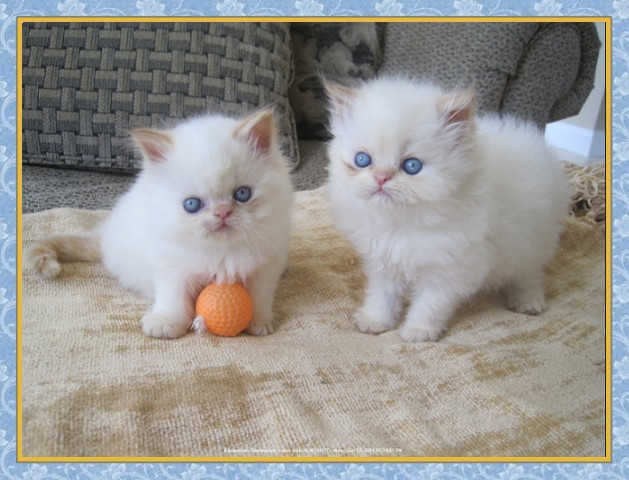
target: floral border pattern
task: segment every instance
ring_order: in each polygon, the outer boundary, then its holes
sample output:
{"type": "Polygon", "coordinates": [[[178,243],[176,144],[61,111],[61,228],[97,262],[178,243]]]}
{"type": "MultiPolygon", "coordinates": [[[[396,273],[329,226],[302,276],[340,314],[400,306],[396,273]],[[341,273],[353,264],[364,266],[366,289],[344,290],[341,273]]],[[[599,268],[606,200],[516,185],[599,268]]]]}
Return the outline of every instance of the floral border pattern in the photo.
{"type": "Polygon", "coordinates": [[[0,152],[0,478],[21,479],[105,478],[164,479],[335,479],[475,479],[526,480],[553,478],[569,480],[621,479],[629,478],[629,314],[629,29],[629,0],[483,0],[328,0],[224,0],[209,2],[201,0],[89,0],[6,0],[0,3],[0,152]],[[604,16],[612,18],[612,201],[612,463],[396,463],[390,464],[358,463],[268,463],[264,464],[228,463],[16,463],[16,190],[17,186],[16,171],[16,18],[31,16],[310,16],[559,16],[604,16]]]}

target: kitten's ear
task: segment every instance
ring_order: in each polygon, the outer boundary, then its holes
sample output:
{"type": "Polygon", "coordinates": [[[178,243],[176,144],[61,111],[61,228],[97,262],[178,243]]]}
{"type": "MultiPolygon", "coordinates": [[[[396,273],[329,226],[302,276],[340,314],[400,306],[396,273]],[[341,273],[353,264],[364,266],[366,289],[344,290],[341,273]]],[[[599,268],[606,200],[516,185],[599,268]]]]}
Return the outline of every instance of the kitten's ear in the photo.
{"type": "Polygon", "coordinates": [[[234,137],[239,137],[251,143],[257,151],[266,152],[275,144],[275,136],[276,134],[274,113],[272,108],[267,108],[259,110],[248,116],[239,122],[234,131],[234,137]]]}
{"type": "Polygon", "coordinates": [[[332,115],[339,118],[344,116],[349,110],[357,93],[352,88],[321,78],[321,81],[325,90],[326,94],[330,101],[331,111],[332,115]]]}
{"type": "Polygon", "coordinates": [[[443,116],[444,121],[447,126],[461,126],[470,122],[474,118],[476,111],[476,93],[474,87],[469,87],[468,89],[443,96],[438,102],[437,106],[440,112],[443,116]]]}
{"type": "Polygon", "coordinates": [[[136,129],[131,132],[131,135],[138,146],[144,154],[146,159],[153,163],[160,163],[166,161],[168,153],[172,150],[173,142],[171,136],[164,132],[151,129],[140,128],[142,129],[136,129]]]}

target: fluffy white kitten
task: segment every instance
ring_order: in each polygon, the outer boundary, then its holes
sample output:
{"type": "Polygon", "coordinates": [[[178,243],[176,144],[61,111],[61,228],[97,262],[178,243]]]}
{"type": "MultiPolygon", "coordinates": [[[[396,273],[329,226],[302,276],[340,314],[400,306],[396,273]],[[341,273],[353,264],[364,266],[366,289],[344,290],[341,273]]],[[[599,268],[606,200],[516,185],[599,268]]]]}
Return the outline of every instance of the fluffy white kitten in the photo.
{"type": "Polygon", "coordinates": [[[460,303],[483,288],[503,289],[509,309],[528,314],[540,314],[545,306],[544,267],[554,255],[561,230],[561,222],[569,208],[570,192],[560,164],[547,148],[542,135],[535,127],[512,118],[476,117],[474,90],[447,92],[429,83],[399,78],[380,78],[353,89],[333,84],[326,84],[331,106],[330,175],[328,189],[330,210],[337,228],[346,235],[362,259],[367,278],[364,305],[354,314],[354,323],[361,332],[377,333],[394,328],[401,319],[403,296],[410,295],[410,304],[399,336],[405,341],[436,341],[460,303]]]}
{"type": "Polygon", "coordinates": [[[62,235],[45,239],[30,252],[27,259],[30,266],[44,277],[51,278],[61,272],[60,262],[101,260],[122,286],[154,299],[153,309],[142,318],[142,330],[148,336],[173,338],[183,336],[191,325],[194,315],[194,301],[201,288],[211,282],[242,282],[251,297],[254,307],[252,322],[246,331],[257,336],[273,332],[272,306],[276,287],[287,260],[292,190],[287,164],[277,145],[274,117],[271,109],[264,109],[239,120],[221,116],[207,116],[189,120],[170,130],[139,129],[131,133],[144,157],[144,167],[133,187],[121,197],[111,213],[97,231],[79,235],[62,235]]]}

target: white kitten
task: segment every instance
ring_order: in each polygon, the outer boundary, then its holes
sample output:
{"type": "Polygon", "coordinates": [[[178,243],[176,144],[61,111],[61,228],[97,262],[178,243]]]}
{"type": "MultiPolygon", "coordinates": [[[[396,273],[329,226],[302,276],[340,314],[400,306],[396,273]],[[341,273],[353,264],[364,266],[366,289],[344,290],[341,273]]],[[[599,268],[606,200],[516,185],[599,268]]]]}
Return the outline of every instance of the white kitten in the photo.
{"type": "Polygon", "coordinates": [[[545,306],[543,268],[555,254],[562,222],[569,209],[570,192],[560,164],[546,147],[542,134],[533,126],[511,118],[475,117],[475,91],[446,92],[431,84],[400,78],[381,78],[354,89],[331,84],[327,88],[331,103],[330,177],[328,187],[330,209],[337,228],[344,233],[362,258],[367,280],[364,305],[355,313],[354,322],[361,332],[378,333],[395,327],[400,320],[403,296],[410,293],[410,304],[400,335],[406,341],[436,341],[460,303],[483,288],[504,289],[507,307],[522,313],[540,314],[545,306]]]}
{"type": "Polygon", "coordinates": [[[211,282],[242,282],[254,303],[253,319],[246,332],[261,336],[274,331],[272,306],[276,287],[287,260],[292,199],[292,189],[287,164],[277,145],[274,117],[271,110],[265,108],[241,120],[220,116],[207,116],[187,121],[171,130],[162,131],[143,129],[132,132],[132,136],[144,155],[144,168],[133,187],[119,199],[111,214],[97,231],[80,235],[62,235],[45,239],[29,253],[28,264],[44,277],[55,277],[60,271],[59,261],[98,260],[101,256],[104,264],[123,286],[154,299],[153,309],[142,318],[142,329],[147,336],[173,338],[185,335],[194,317],[194,300],[202,287],[211,282]]]}

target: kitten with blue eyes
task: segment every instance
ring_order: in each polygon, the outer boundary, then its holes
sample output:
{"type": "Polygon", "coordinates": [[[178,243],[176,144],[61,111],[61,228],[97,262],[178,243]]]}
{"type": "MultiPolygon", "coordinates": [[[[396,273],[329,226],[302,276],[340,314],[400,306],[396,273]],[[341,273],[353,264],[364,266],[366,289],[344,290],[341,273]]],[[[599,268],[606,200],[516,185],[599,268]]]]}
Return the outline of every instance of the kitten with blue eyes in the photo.
{"type": "Polygon", "coordinates": [[[360,331],[376,334],[396,327],[401,320],[404,298],[409,298],[409,306],[399,333],[404,341],[434,341],[438,339],[458,306],[482,289],[502,290],[509,309],[527,314],[540,314],[545,307],[544,268],[554,255],[561,230],[561,222],[569,211],[570,191],[560,163],[547,148],[542,135],[534,126],[515,119],[476,115],[474,89],[449,92],[429,83],[403,78],[380,78],[353,88],[325,82],[331,109],[330,129],[333,137],[328,146],[330,162],[327,190],[331,215],[338,229],[345,234],[360,256],[367,279],[364,302],[352,319],[360,331]]]}
{"type": "Polygon", "coordinates": [[[240,120],[214,114],[189,120],[170,130],[139,129],[131,133],[144,158],[143,170],[130,190],[120,198],[109,216],[97,230],[80,235],[60,235],[44,239],[27,254],[26,263],[44,278],[52,278],[61,272],[60,262],[102,260],[106,268],[124,286],[154,300],[152,308],[142,319],[142,332],[151,337],[175,338],[184,335],[192,323],[194,315],[194,301],[201,289],[210,282],[242,283],[254,302],[253,318],[246,332],[255,335],[264,335],[273,332],[273,303],[275,291],[286,264],[289,240],[292,188],[287,164],[278,147],[273,111],[264,108],[240,120]]]}

